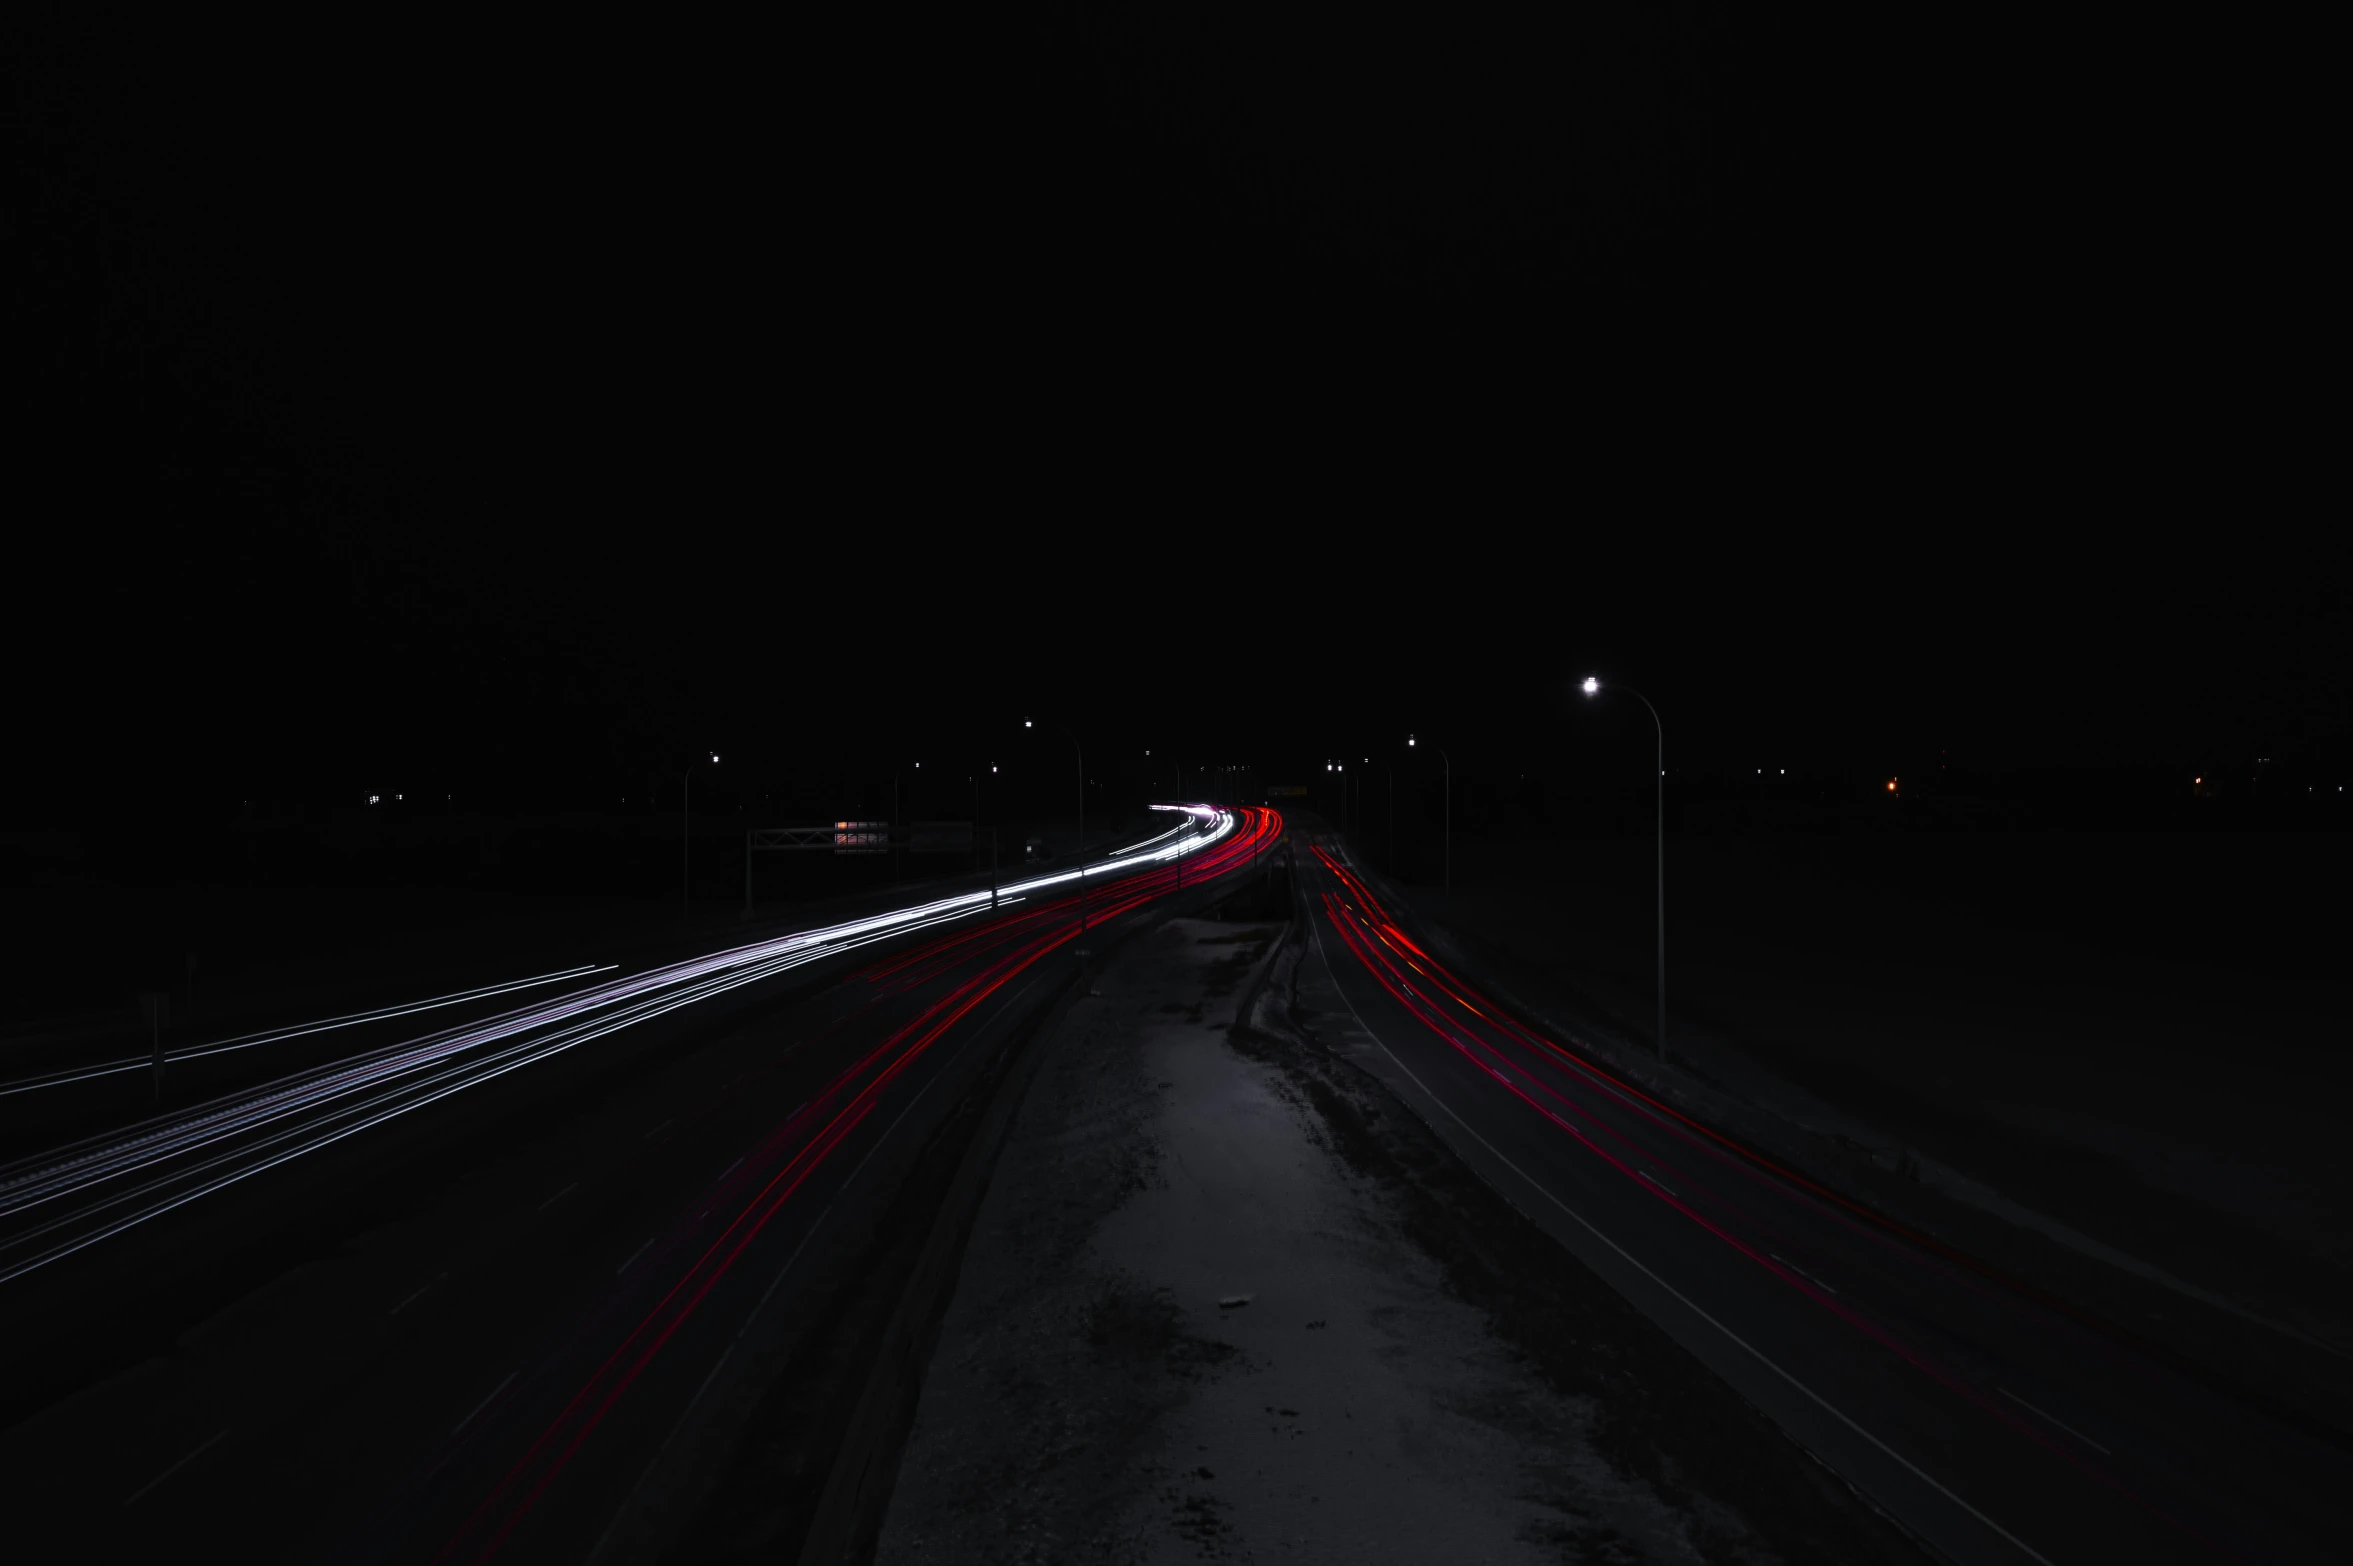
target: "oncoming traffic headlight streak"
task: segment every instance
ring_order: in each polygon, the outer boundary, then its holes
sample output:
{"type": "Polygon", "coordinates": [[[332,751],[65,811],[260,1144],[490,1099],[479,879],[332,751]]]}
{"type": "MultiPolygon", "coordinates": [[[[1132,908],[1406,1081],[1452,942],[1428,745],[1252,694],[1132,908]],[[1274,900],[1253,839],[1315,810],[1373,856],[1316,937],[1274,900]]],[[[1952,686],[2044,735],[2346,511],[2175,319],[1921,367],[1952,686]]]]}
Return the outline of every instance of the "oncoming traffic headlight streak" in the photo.
{"type": "MultiPolygon", "coordinates": [[[[722,1190],[691,1223],[680,1223],[658,1241],[652,1266],[667,1274],[665,1261],[715,1209],[735,1209],[725,1225],[601,1364],[434,1558],[488,1560],[667,1342],[801,1185],[878,1103],[883,1088],[979,1001],[1041,958],[1076,938],[1077,926],[1057,917],[1078,901],[1067,897],[1034,910],[1028,917],[1045,921],[1024,931],[1019,943],[851,1064],[724,1177],[722,1190]]],[[[1159,876],[1127,877],[1107,888],[1107,919],[1147,903],[1170,888],[1159,876]]],[[[1271,813],[1252,814],[1250,835],[1220,859],[1221,871],[1265,844],[1271,833],[1271,813]]]]}
{"type": "Polygon", "coordinates": [[[1179,822],[1166,831],[1142,842],[1123,848],[1112,850],[1109,857],[1116,858],[1140,851],[1186,830],[1191,822],[1179,822]]]}
{"type": "MultiPolygon", "coordinates": [[[[115,1135],[97,1138],[0,1172],[0,1217],[12,1216],[180,1158],[196,1160],[0,1239],[0,1255],[19,1250],[21,1260],[0,1262],[1,1283],[223,1187],[475,1085],[633,1025],[828,956],[986,911],[993,894],[980,890],[708,955],[324,1066],[115,1135]],[[22,1249],[53,1237],[38,1254],[21,1258],[22,1249]]],[[[1237,828],[1234,815],[1207,807],[1180,807],[1209,829],[1140,856],[1000,886],[993,896],[997,908],[1074,879],[1176,859],[1222,842],[1237,828]]]]}
{"type": "MultiPolygon", "coordinates": [[[[442,1008],[614,970],[618,964],[586,964],[527,979],[461,991],[411,1002],[165,1051],[167,1063],[203,1058],[442,1008]]],[[[153,1056],[145,1056],[62,1071],[0,1084],[0,1097],[83,1081],[121,1072],[153,1069],[153,1056]]]]}

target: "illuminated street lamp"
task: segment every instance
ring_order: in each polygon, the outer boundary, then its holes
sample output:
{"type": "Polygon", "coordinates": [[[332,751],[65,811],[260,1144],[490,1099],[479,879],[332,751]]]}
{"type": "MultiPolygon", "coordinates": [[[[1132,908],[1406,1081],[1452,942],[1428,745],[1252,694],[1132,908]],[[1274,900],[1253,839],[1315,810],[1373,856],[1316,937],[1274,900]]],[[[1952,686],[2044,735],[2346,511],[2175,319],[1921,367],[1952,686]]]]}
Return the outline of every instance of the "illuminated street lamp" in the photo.
{"type": "MultiPolygon", "coordinates": [[[[1078,874],[1081,892],[1081,912],[1079,939],[1083,940],[1086,934],[1088,918],[1087,887],[1085,865],[1084,804],[1086,781],[1082,747],[1075,733],[1065,725],[1052,724],[1072,740],[1078,763],[1079,797],[1078,829],[1079,833],[1078,860],[1078,874]]],[[[1081,950],[1076,954],[1080,957],[1083,975],[1086,952],[1081,950]]],[[[1034,728],[1033,720],[1025,718],[1024,729],[1034,728]]]]}
{"type": "MultiPolygon", "coordinates": [[[[1643,704],[1653,718],[1657,738],[1656,795],[1656,820],[1657,989],[1657,1048],[1662,1067],[1666,1064],[1665,947],[1663,847],[1664,814],[1663,793],[1663,724],[1651,702],[1631,687],[1620,684],[1612,688],[1631,694],[1643,704]]],[[[1580,689],[1590,698],[1603,688],[1597,677],[1587,676],[1580,689]]]]}

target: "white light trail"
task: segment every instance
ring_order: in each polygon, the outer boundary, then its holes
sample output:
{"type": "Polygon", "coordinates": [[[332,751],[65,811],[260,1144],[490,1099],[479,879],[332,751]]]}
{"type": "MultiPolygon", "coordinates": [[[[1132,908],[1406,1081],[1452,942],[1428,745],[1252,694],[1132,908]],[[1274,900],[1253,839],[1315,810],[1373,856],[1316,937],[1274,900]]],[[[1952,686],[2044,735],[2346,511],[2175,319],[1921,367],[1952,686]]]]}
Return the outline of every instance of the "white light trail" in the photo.
{"type": "MultiPolygon", "coordinates": [[[[0,1254],[0,1284],[201,1197],[403,1114],[627,1028],[817,961],[1017,902],[1072,881],[1182,857],[1223,840],[1237,828],[1234,815],[1210,806],[1185,806],[1187,834],[1156,848],[1169,833],[1102,862],[769,939],[674,963],[343,1059],[0,1169],[0,1254]]],[[[403,1014],[613,969],[607,964],[338,1019],[207,1047],[210,1053],[403,1014]]]]}
{"type": "MultiPolygon", "coordinates": [[[[524,980],[456,992],[415,1002],[330,1018],[165,1052],[166,1063],[212,1056],[380,1020],[385,1020],[614,970],[619,965],[583,965],[524,980]]],[[[127,1071],[152,1069],[153,1057],[149,1055],[27,1078],[0,1085],[0,1097],[127,1071]]]]}

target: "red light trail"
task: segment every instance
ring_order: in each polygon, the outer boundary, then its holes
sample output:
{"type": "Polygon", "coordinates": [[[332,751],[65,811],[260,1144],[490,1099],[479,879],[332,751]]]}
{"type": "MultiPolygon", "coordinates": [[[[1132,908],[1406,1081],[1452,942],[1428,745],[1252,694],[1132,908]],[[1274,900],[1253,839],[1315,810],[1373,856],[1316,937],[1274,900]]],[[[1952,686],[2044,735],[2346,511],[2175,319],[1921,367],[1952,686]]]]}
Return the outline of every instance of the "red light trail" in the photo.
{"type": "MultiPolygon", "coordinates": [[[[704,1215],[729,1209],[732,1215],[581,1385],[434,1558],[486,1561],[496,1553],[641,1375],[759,1236],[883,1099],[884,1092],[977,1007],[1080,934],[1080,897],[1074,893],[1006,910],[977,927],[939,936],[851,976],[872,987],[871,1002],[933,982],[980,958],[987,963],[847,1066],[733,1169],[704,1215]]],[[[1235,829],[1196,854],[1197,865],[1155,864],[1088,891],[1086,919],[1090,930],[1181,889],[1196,889],[1259,860],[1281,839],[1281,816],[1269,809],[1231,810],[1235,829]]],[[[650,1252],[657,1267],[702,1225],[701,1217],[674,1227],[650,1252]]]]}
{"type": "Polygon", "coordinates": [[[2092,1461],[1995,1400],[1990,1389],[1907,1341],[1771,1250],[1772,1241],[1753,1242],[1732,1231],[1732,1222],[1770,1231],[1782,1220],[1769,1209],[1775,1201],[1805,1201],[1847,1230],[1939,1270],[1952,1282],[1981,1289],[1991,1269],[1971,1267],[1961,1254],[1764,1158],[1521,1023],[1409,939],[1361,879],[1317,844],[1314,857],[1342,890],[1319,896],[1325,920],[1363,970],[1396,1004],[1482,1073],[1646,1194],[2007,1427],[2179,1531],[2220,1553],[2221,1549],[2092,1461]],[[1696,1168],[1668,1165],[1547,1080],[1562,1069],[1617,1099],[1679,1144],[1744,1179],[1735,1193],[1715,1187],[1696,1168]],[[1674,1189],[1628,1162],[1634,1156],[1675,1177],[1674,1189]],[[1699,1192],[1722,1216],[1711,1216],[1682,1193],[1699,1192]]]}

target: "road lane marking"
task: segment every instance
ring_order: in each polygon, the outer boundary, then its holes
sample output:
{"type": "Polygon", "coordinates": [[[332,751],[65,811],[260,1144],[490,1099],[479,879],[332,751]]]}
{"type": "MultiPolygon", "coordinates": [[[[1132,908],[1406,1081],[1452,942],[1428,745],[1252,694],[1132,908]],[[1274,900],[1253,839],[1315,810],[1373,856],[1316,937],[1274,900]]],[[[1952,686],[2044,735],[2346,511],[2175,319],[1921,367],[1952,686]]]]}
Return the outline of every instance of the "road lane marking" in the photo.
{"type": "Polygon", "coordinates": [[[170,1466],[126,1499],[123,1503],[126,1507],[133,1504],[226,1437],[230,1430],[225,1428],[170,1466]]]}
{"type": "MultiPolygon", "coordinates": [[[[870,1163],[943,1078],[952,1071],[952,1063],[931,1074],[872,1145],[802,1235],[801,1240],[764,1291],[644,1468],[588,1557],[586,1566],[597,1566],[616,1539],[622,1523],[631,1515],[639,1497],[723,1368],[763,1314],[770,1299],[796,1267],[808,1244],[828,1225],[840,1196],[854,1185],[870,1163]]],[[[1041,974],[1008,1008],[1024,1014],[1028,997],[1045,978],[1041,974]]],[[[985,1023],[965,1039],[962,1050],[967,1051],[989,1031],[985,1023]]]]}
{"type": "Polygon", "coordinates": [[[648,1140],[666,1130],[675,1123],[674,1118],[666,1120],[646,1133],[641,1139],[648,1140]]]}
{"type": "Polygon", "coordinates": [[[623,1263],[616,1271],[615,1277],[626,1272],[631,1265],[644,1254],[647,1249],[653,1244],[656,1237],[649,1237],[628,1260],[623,1263]]]}
{"type": "Polygon", "coordinates": [[[452,1430],[452,1439],[461,1432],[499,1397],[513,1381],[516,1377],[517,1372],[512,1372],[452,1430]]]}
{"type": "Polygon", "coordinates": [[[439,1282],[445,1280],[448,1275],[445,1271],[423,1285],[392,1308],[387,1314],[391,1316],[399,1314],[406,1306],[422,1296],[439,1282]]]}
{"type": "Polygon", "coordinates": [[[1542,1184],[1532,1178],[1498,1150],[1436,1094],[1367,1026],[1340,984],[1321,937],[1320,925],[1310,920],[1310,932],[1333,987],[1359,1025],[1408,1079],[1505,1167],[1668,1294],[1802,1394],[1977,1521],[2043,1566],[2054,1566],[2050,1560],[1942,1484],[1676,1289],[1542,1184]]]}
{"type": "Polygon", "coordinates": [[[540,1205],[538,1211],[544,1211],[557,1201],[577,1188],[578,1181],[568,1185],[550,1197],[540,1205]]]}
{"type": "Polygon", "coordinates": [[[1637,1170],[1637,1175],[1671,1196],[1680,1197],[1680,1193],[1675,1190],[1646,1171],[1637,1170]]]}
{"type": "Polygon", "coordinates": [[[1771,1258],[1799,1276],[1834,1295],[1839,1292],[1836,1288],[1778,1253],[1768,1253],[1771,1258]]]}
{"type": "Polygon", "coordinates": [[[2036,1414],[2051,1424],[2104,1454],[2113,1457],[2111,1450],[1998,1384],[1995,1389],[2014,1402],[2036,1414]]]}
{"type": "Polygon", "coordinates": [[[744,1156],[739,1156],[717,1179],[723,1181],[739,1167],[745,1162],[744,1156]]]}
{"type": "Polygon", "coordinates": [[[1835,1295],[1840,1291],[1777,1253],[1767,1253],[1775,1260],[1815,1285],[1835,1295]]]}

